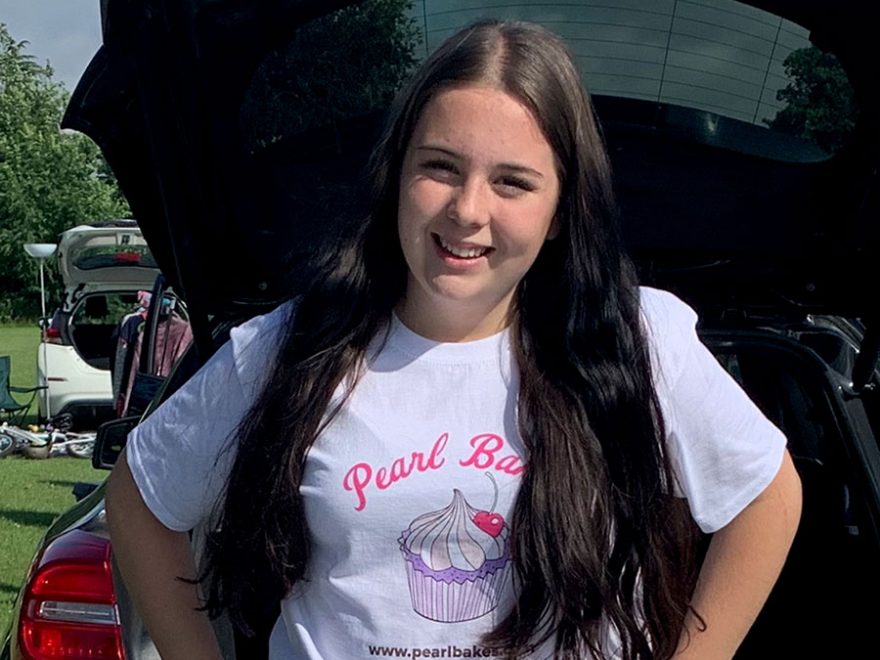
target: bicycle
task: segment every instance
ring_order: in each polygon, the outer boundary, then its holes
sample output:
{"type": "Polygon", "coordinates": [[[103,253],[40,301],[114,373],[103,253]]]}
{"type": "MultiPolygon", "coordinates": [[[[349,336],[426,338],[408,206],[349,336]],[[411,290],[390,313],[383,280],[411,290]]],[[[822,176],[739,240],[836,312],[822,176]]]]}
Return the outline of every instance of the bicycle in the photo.
{"type": "Polygon", "coordinates": [[[90,458],[94,448],[96,433],[77,433],[70,431],[70,419],[65,419],[53,419],[42,427],[31,427],[26,429],[11,425],[5,422],[0,426],[0,458],[15,453],[21,453],[29,458],[43,459],[59,455],[68,455],[78,458],[90,458]]]}

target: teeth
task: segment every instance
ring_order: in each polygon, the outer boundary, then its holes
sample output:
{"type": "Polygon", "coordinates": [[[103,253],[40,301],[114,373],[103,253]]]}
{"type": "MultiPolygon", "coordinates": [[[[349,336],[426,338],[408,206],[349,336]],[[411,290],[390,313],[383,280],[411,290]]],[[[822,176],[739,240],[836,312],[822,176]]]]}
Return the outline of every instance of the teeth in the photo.
{"type": "Polygon", "coordinates": [[[443,239],[438,237],[440,245],[447,251],[459,258],[475,258],[481,256],[487,252],[489,248],[458,248],[447,243],[443,239]]]}

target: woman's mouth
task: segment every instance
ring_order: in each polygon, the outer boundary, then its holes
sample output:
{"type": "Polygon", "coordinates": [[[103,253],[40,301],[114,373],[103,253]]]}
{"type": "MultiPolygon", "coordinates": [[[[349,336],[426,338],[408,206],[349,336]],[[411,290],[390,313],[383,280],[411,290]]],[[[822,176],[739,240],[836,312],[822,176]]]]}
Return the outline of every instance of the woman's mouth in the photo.
{"type": "Polygon", "coordinates": [[[476,259],[489,253],[493,248],[481,246],[458,246],[450,244],[437,234],[432,234],[435,243],[441,251],[457,259],[476,259]]]}

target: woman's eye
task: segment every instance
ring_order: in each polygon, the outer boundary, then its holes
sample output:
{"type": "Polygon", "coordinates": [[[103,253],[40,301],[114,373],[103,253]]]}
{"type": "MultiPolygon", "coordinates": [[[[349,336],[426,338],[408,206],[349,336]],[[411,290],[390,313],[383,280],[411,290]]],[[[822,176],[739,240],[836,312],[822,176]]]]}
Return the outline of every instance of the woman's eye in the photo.
{"type": "Polygon", "coordinates": [[[499,184],[504,187],[520,191],[532,192],[536,187],[528,180],[520,177],[512,176],[504,176],[499,179],[499,184]]]}
{"type": "Polygon", "coordinates": [[[454,163],[444,160],[429,160],[421,164],[423,168],[431,171],[440,172],[446,172],[454,174],[458,174],[458,170],[454,163]]]}

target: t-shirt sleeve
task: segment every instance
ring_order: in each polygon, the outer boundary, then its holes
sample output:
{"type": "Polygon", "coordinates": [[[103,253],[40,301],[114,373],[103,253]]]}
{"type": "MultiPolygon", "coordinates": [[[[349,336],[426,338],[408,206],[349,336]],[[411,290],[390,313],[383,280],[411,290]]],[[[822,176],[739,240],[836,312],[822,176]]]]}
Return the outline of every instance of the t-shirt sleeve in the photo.
{"type": "Polygon", "coordinates": [[[690,307],[670,293],[642,288],[642,306],[652,357],[655,384],[666,428],[668,450],[677,481],[676,492],[687,499],[693,518],[704,532],[711,533],[725,526],[767,487],[779,470],[787,441],[780,430],[769,421],[699,339],[696,332],[697,315],[690,307]]]}
{"type": "Polygon", "coordinates": [[[163,525],[177,531],[189,531],[209,516],[222,492],[235,457],[233,440],[238,425],[257,397],[267,375],[282,334],[281,330],[290,313],[289,305],[283,305],[269,314],[255,318],[231,331],[230,338],[199,371],[153,413],[130,433],[126,447],[126,458],[135,482],[147,506],[163,525]]]}

